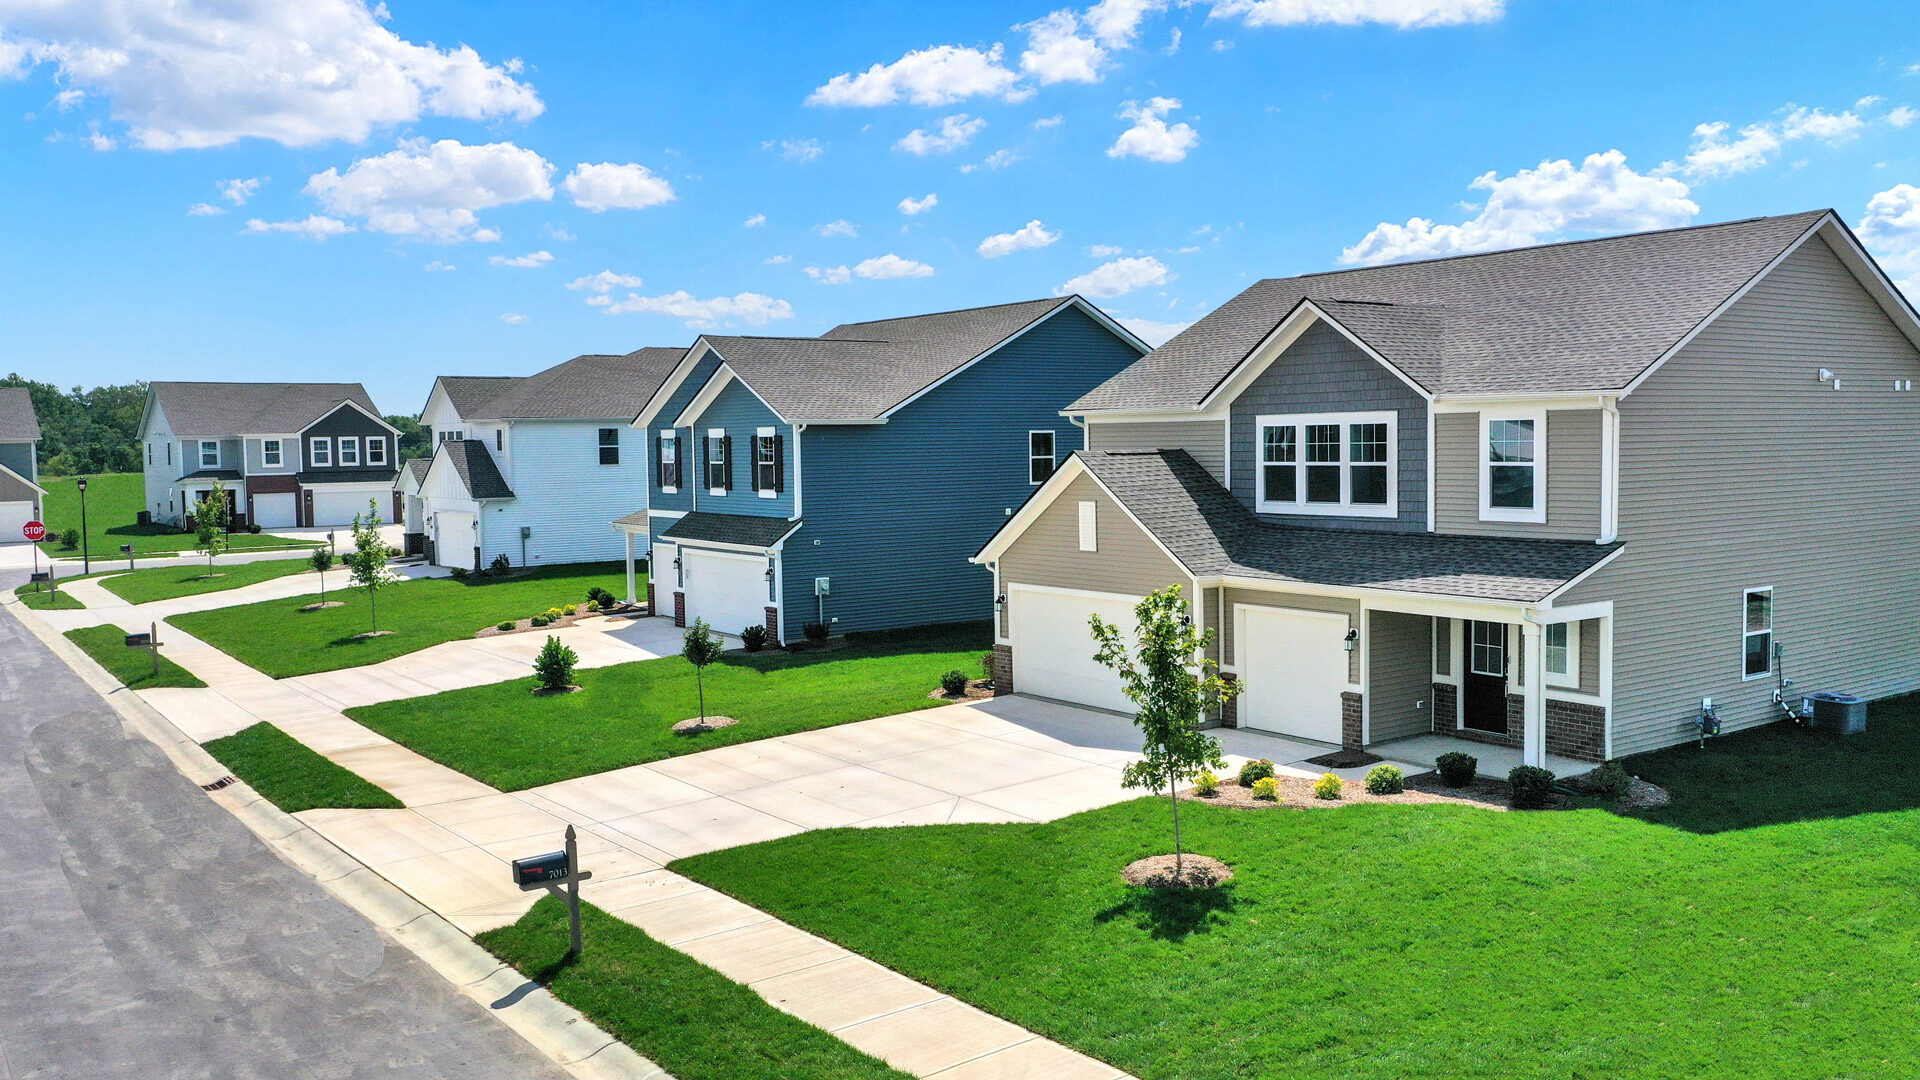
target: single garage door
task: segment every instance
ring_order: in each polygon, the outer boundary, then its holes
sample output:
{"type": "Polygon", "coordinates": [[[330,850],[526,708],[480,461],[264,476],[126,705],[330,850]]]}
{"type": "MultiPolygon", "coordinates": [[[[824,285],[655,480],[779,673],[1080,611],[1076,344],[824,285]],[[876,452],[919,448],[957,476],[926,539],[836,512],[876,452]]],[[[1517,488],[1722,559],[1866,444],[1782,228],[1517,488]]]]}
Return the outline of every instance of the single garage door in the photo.
{"type": "Polygon", "coordinates": [[[475,514],[442,511],[434,514],[435,530],[435,565],[474,569],[474,549],[477,544],[475,514]]]}
{"type": "Polygon", "coordinates": [[[33,520],[34,504],[28,501],[0,502],[0,544],[26,543],[22,528],[28,521],[33,520]]]}
{"type": "Polygon", "coordinates": [[[1055,592],[1011,585],[1009,595],[1015,691],[1132,714],[1137,709],[1123,694],[1118,674],[1094,660],[1096,646],[1089,628],[1089,617],[1096,615],[1120,628],[1130,638],[1137,626],[1133,610],[1139,597],[1055,592]]]}
{"type": "Polygon", "coordinates": [[[1238,700],[1237,713],[1241,726],[1290,736],[1337,744],[1342,741],[1342,693],[1348,687],[1348,656],[1344,643],[1349,623],[1346,615],[1242,606],[1236,608],[1235,661],[1245,688],[1238,700]]]}
{"type": "MultiPolygon", "coordinates": [[[[314,520],[313,526],[321,527],[349,525],[355,515],[367,513],[370,493],[331,491],[315,487],[312,491],[314,520]]],[[[384,522],[391,512],[391,496],[376,500],[379,515],[384,522]]]]}
{"type": "Polygon", "coordinates": [[[296,495],[290,492],[259,494],[252,496],[254,523],[267,530],[297,527],[296,504],[296,495]]]}
{"type": "Polygon", "coordinates": [[[681,545],[681,555],[688,624],[703,618],[713,631],[737,636],[748,625],[764,624],[769,592],[766,576],[767,562],[765,557],[696,549],[681,545]]]}

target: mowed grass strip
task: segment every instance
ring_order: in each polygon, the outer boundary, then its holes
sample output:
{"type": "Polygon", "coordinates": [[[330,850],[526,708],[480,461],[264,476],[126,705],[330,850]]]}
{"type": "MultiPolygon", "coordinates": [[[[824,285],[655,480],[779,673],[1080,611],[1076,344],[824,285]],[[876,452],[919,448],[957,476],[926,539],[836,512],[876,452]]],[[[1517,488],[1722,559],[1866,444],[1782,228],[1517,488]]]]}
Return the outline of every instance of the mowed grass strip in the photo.
{"type": "Polygon", "coordinates": [[[754,992],[592,906],[582,903],[584,956],[572,963],[565,960],[570,934],[564,902],[545,896],[516,924],[480,934],[476,942],[580,1012],[609,1033],[680,1080],[906,1080],[906,1076],[831,1035],[773,1007],[754,992]]]}
{"type": "Polygon", "coordinates": [[[49,590],[45,583],[19,586],[15,591],[15,595],[25,607],[37,610],[77,610],[85,608],[85,604],[63,590],[49,590]]]}
{"type": "MultiPolygon", "coordinates": [[[[680,860],[671,868],[979,1007],[1148,1080],[1222,1080],[1269,1076],[1594,1078],[1897,1077],[1920,1075],[1920,998],[1890,988],[1920,986],[1920,913],[1911,889],[1920,876],[1920,800],[1908,782],[1898,803],[1875,790],[1912,764],[1881,753],[1817,753],[1814,774],[1749,782],[1735,755],[1711,769],[1686,765],[1691,746],[1668,752],[1662,776],[1675,783],[1674,819],[1700,818],[1721,832],[1695,832],[1597,810],[1512,814],[1466,807],[1366,805],[1327,810],[1244,811],[1185,803],[1181,815],[1187,849],[1227,860],[1237,875],[1228,886],[1182,897],[1127,887],[1117,873],[1129,861],[1172,849],[1166,799],[1140,799],[1046,824],[821,831],[680,860]],[[1809,816],[1735,831],[1734,820],[1768,821],[1768,813],[1691,813],[1711,804],[1761,806],[1784,798],[1809,816]],[[1855,809],[1808,794],[1838,787],[1856,792],[1855,809]]],[[[1767,736],[1819,748],[1808,732],[1786,729],[1767,736]]],[[[1919,738],[1909,709],[1903,739],[1919,738]]]]}
{"type": "MultiPolygon", "coordinates": [[[[89,475],[86,499],[87,549],[96,565],[118,558],[125,561],[119,546],[132,542],[137,556],[168,555],[198,547],[197,535],[158,524],[143,526],[137,523],[137,514],[145,508],[144,476],[138,472],[89,475]]],[[[68,550],[60,539],[67,528],[81,529],[80,497],[75,477],[42,477],[41,484],[47,491],[42,510],[49,537],[41,546],[48,554],[77,559],[80,545],[68,550]]],[[[320,546],[316,543],[271,535],[240,532],[229,536],[230,547],[237,550],[320,546]]]]}
{"type": "Polygon", "coordinates": [[[345,571],[328,571],[328,599],[341,601],[343,606],[302,613],[299,609],[315,600],[309,595],[172,616],[169,622],[275,679],[376,663],[448,641],[469,639],[480,629],[568,603],[585,603],[588,589],[596,585],[624,595],[625,580],[618,562],[543,567],[507,578],[429,578],[406,580],[379,589],[375,601],[381,637],[358,638],[371,629],[367,591],[351,588],[345,571]]]}
{"type": "Polygon", "coordinates": [[[158,677],[154,673],[153,656],[147,648],[131,648],[125,645],[126,631],[115,625],[100,625],[66,631],[65,636],[128,688],[138,690],[168,687],[198,688],[206,686],[204,682],[165,656],[165,637],[163,633],[158,677]]]}
{"type": "MultiPolygon", "coordinates": [[[[143,569],[106,577],[101,587],[132,604],[143,604],[165,599],[225,591],[310,571],[310,563],[302,559],[275,559],[243,563],[215,563],[211,576],[204,560],[180,565],[143,569]]],[[[346,573],[329,571],[329,584],[346,584],[346,573]]],[[[315,575],[309,585],[317,591],[319,584],[315,575]]]]}
{"type": "Polygon", "coordinates": [[[694,669],[678,656],[574,672],[580,693],[535,697],[530,667],[527,679],[354,708],[346,714],[369,728],[425,756],[501,790],[514,791],[672,756],[945,704],[928,696],[946,670],[979,671],[979,657],[991,648],[991,626],[982,622],[849,636],[847,647],[823,652],[730,652],[704,672],[707,713],[734,717],[738,723],[693,737],[673,733],[672,724],[700,715],[694,669]]]}
{"type": "Polygon", "coordinates": [[[403,802],[388,792],[312,750],[264,720],[234,734],[205,743],[203,747],[236,776],[288,814],[318,808],[403,809],[403,802]]]}

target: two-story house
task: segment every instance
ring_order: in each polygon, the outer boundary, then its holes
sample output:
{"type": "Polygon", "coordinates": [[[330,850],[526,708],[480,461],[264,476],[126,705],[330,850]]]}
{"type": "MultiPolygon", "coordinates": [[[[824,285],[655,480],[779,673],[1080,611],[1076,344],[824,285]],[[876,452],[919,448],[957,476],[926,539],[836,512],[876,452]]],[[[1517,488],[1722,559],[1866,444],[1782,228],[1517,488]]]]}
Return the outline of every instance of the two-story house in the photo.
{"type": "Polygon", "coordinates": [[[480,569],[504,555],[514,567],[621,559],[624,542],[605,525],[609,517],[627,512],[647,491],[646,441],[629,427],[632,420],[684,354],[683,348],[644,348],[625,355],[584,355],[526,377],[437,377],[420,419],[435,440],[435,452],[428,465],[402,472],[397,481],[410,550],[425,553],[435,564],[480,569]]]}
{"type": "Polygon", "coordinates": [[[151,382],[139,428],[147,514],[156,522],[190,529],[194,506],[208,497],[217,481],[230,493],[236,528],[255,523],[264,529],[344,526],[374,503],[383,520],[392,520],[398,431],[385,421],[359,383],[263,383],[151,382]]]}
{"type": "Polygon", "coordinates": [[[24,387],[0,387],[0,544],[26,542],[23,528],[28,522],[40,519],[45,491],[38,483],[37,446],[41,431],[28,389],[24,387]]]}
{"type": "Polygon", "coordinates": [[[817,338],[701,336],[633,421],[651,442],[653,466],[646,505],[614,525],[651,553],[648,598],[680,626],[699,618],[728,635],[762,623],[778,643],[798,640],[810,622],[838,633],[980,619],[992,581],[965,560],[1080,445],[1080,431],[1059,410],[1138,359],[1147,348],[1083,298],[1065,297],[838,326],[817,338]]]}
{"type": "Polygon", "coordinates": [[[1920,498],[1920,321],[1842,222],[1827,211],[1259,282],[1066,410],[1087,425],[1087,445],[974,558],[995,571],[1002,688],[1107,708],[1128,709],[1113,674],[1093,661],[1089,615],[1132,626],[1131,606],[1142,594],[1176,583],[1215,636],[1216,660],[1245,686],[1225,721],[1298,739],[1365,747],[1423,733],[1520,747],[1525,761],[1606,759],[1692,739],[1709,703],[1727,731],[1782,718],[1810,690],[1876,697],[1920,689],[1920,533],[1912,523],[1920,498]]]}

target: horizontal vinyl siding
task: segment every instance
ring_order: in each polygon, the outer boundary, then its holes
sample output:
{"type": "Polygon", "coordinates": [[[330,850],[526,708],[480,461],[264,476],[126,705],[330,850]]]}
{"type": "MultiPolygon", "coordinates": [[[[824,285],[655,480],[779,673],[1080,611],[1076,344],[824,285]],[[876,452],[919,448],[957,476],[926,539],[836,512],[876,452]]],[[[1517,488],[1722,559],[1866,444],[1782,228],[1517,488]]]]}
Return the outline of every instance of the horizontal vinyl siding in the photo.
{"type": "MultiPolygon", "coordinates": [[[[1277,593],[1235,588],[1227,588],[1226,603],[1229,613],[1238,606],[1255,606],[1346,614],[1350,630],[1359,627],[1361,612],[1358,600],[1296,593],[1277,593]]],[[[1208,589],[1207,620],[1209,627],[1215,630],[1220,646],[1223,666],[1235,667],[1235,618],[1228,617],[1222,625],[1215,601],[1217,589],[1208,589]]],[[[1360,683],[1360,654],[1356,650],[1349,653],[1349,683],[1360,683]]]]}
{"type": "MultiPolygon", "coordinates": [[[[652,419],[645,433],[645,455],[650,463],[655,452],[655,438],[660,431],[667,430],[717,369],[720,362],[710,351],[701,360],[652,419]]],[[[682,482],[673,495],[662,492],[657,485],[657,472],[648,466],[648,505],[658,509],[688,511],[694,507],[693,484],[700,478],[695,470],[699,448],[698,441],[689,442],[693,429],[681,427],[679,443],[682,482]]]]}
{"type": "Polygon", "coordinates": [[[1480,506],[1479,446],[1481,413],[1436,413],[1435,531],[1458,534],[1592,540],[1600,534],[1601,460],[1601,412],[1596,409],[1578,410],[1549,410],[1546,415],[1546,476],[1547,520],[1544,524],[1479,520],[1480,506]]]}
{"type": "Polygon", "coordinates": [[[1089,450],[1107,451],[1165,449],[1184,449],[1215,478],[1225,484],[1225,420],[1213,420],[1138,422],[1101,422],[1089,420],[1085,430],[1089,450]]]}
{"type": "Polygon", "coordinates": [[[482,530],[483,565],[504,553],[514,566],[606,561],[625,558],[624,536],[611,527],[611,520],[645,507],[647,462],[639,432],[615,420],[576,422],[518,422],[508,434],[518,448],[509,482],[516,499],[485,506],[482,530]],[[619,465],[599,465],[598,429],[609,426],[620,433],[621,452],[619,465]],[[522,526],[532,529],[523,554],[519,531],[522,526]]]}
{"type": "Polygon", "coordinates": [[[1188,592],[1189,574],[1162,551],[1089,477],[1079,476],[1022,534],[1003,554],[998,563],[1002,588],[1017,584],[1141,596],[1176,583],[1188,592]],[[1096,553],[1079,551],[1078,505],[1083,501],[1095,502],[1096,553]]]}
{"type": "Polygon", "coordinates": [[[700,486],[693,499],[701,512],[708,512],[786,518],[792,517],[794,489],[792,432],[746,387],[736,379],[719,394],[690,429],[692,457],[698,470],[694,475],[700,486]],[[774,498],[762,498],[753,488],[752,456],[754,435],[760,427],[772,427],[785,441],[783,474],[785,490],[774,498]],[[710,429],[723,429],[732,440],[732,490],[715,497],[706,485],[704,463],[700,460],[710,429]]]}
{"type": "Polygon", "coordinates": [[[1367,714],[1372,743],[1432,731],[1431,711],[1421,705],[1432,697],[1431,654],[1434,624],[1431,617],[1376,610],[1369,615],[1367,714]]]}
{"type": "Polygon", "coordinates": [[[1594,695],[1599,694],[1599,678],[1601,621],[1596,619],[1583,620],[1579,625],[1580,644],[1579,657],[1579,689],[1583,694],[1594,695]]]}
{"type": "Polygon", "coordinates": [[[1775,640],[1785,646],[1785,674],[1797,681],[1793,694],[1832,689],[1876,697],[1920,688],[1920,534],[1913,524],[1920,497],[1920,391],[1894,391],[1894,379],[1920,379],[1920,358],[1820,239],[1812,239],[1621,403],[1621,533],[1628,550],[1569,594],[1566,603],[1610,598],[1615,603],[1613,723],[1616,755],[1643,751],[1689,739],[1701,697],[1713,696],[1728,731],[1771,720],[1773,679],[1742,680],[1741,597],[1745,587],[1775,586],[1775,640]],[[1820,366],[1839,373],[1839,392],[1815,379],[1820,366]]]}

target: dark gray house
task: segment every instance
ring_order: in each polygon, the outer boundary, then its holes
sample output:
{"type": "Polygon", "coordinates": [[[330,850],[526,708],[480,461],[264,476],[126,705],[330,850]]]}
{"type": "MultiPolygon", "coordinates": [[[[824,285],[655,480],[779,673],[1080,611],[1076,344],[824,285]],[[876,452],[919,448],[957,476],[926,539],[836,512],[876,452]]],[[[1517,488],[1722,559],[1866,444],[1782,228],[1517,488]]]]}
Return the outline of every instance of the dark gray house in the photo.
{"type": "Polygon", "coordinates": [[[26,543],[22,530],[25,523],[41,518],[44,489],[38,485],[37,446],[41,432],[29,392],[25,387],[0,387],[0,543],[26,543]]]}

